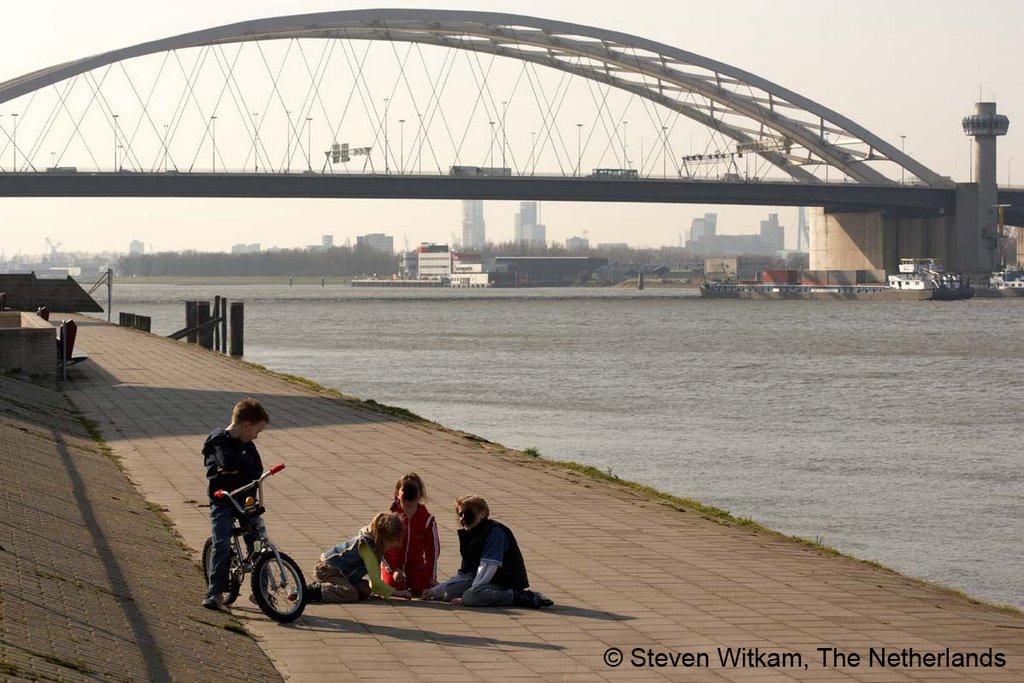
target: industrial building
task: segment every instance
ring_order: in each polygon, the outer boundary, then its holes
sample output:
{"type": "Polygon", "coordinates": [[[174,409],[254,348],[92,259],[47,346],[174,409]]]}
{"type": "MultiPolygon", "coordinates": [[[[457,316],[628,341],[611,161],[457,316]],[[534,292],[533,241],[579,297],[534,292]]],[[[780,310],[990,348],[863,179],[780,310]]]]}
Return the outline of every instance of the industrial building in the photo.
{"type": "Polygon", "coordinates": [[[589,257],[534,257],[500,256],[495,258],[495,270],[499,273],[516,273],[516,286],[568,286],[590,279],[591,274],[598,268],[608,264],[607,258],[589,257]]]}
{"type": "Polygon", "coordinates": [[[375,233],[356,237],[356,248],[364,247],[383,252],[390,255],[394,253],[393,237],[380,233],[375,233]]]}

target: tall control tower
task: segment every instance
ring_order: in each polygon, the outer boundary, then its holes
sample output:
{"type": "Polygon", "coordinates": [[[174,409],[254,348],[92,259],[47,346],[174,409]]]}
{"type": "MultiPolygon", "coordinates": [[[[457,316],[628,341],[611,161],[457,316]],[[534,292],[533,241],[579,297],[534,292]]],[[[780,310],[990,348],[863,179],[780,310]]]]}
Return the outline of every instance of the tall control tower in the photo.
{"type": "Polygon", "coordinates": [[[977,225],[981,237],[989,239],[979,239],[978,256],[978,266],[980,270],[995,270],[999,258],[998,247],[997,209],[998,197],[996,178],[997,161],[996,144],[996,137],[1007,134],[1009,123],[1008,116],[996,113],[996,102],[977,102],[976,113],[963,118],[962,124],[965,134],[974,137],[975,141],[974,159],[975,163],[975,181],[977,185],[977,225]]]}

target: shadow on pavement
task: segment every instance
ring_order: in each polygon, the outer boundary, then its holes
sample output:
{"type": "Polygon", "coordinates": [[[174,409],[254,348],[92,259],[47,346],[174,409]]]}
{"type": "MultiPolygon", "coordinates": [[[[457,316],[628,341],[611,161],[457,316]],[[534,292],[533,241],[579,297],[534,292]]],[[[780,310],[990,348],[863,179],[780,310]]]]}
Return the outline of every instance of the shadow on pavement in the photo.
{"type": "Polygon", "coordinates": [[[480,636],[442,633],[422,629],[404,628],[395,626],[369,625],[350,619],[313,616],[307,612],[297,624],[284,626],[317,632],[334,632],[363,633],[407,641],[433,643],[443,645],[488,649],[509,647],[527,649],[555,651],[565,650],[562,646],[544,643],[504,640],[480,636]]]}
{"type": "Polygon", "coordinates": [[[65,388],[77,405],[79,394],[100,394],[113,397],[103,402],[139,408],[137,419],[118,420],[118,431],[103,430],[103,436],[108,442],[156,435],[165,436],[205,435],[213,429],[225,424],[235,403],[244,396],[251,395],[261,401],[271,416],[274,430],[309,427],[376,424],[399,419],[364,406],[354,399],[335,398],[328,395],[307,393],[300,387],[295,387],[295,393],[264,393],[216,388],[185,388],[154,386],[127,382],[104,369],[97,363],[87,363],[76,367],[65,388]]]}

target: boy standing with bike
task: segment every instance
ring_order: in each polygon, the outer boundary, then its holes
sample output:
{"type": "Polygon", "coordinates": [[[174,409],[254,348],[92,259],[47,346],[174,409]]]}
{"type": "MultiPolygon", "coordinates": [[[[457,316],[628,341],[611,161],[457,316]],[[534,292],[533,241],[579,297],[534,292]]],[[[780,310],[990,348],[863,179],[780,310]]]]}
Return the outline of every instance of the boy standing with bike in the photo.
{"type": "Polygon", "coordinates": [[[213,555],[208,577],[209,585],[208,591],[202,602],[203,608],[218,610],[222,603],[222,593],[228,591],[228,577],[231,553],[230,542],[234,518],[240,514],[230,500],[215,499],[214,493],[219,490],[232,491],[259,478],[263,471],[261,459],[254,442],[269,422],[269,415],[258,401],[252,398],[243,398],[234,406],[230,423],[227,427],[214,430],[206,438],[202,451],[207,474],[211,525],[213,541],[213,555]]]}

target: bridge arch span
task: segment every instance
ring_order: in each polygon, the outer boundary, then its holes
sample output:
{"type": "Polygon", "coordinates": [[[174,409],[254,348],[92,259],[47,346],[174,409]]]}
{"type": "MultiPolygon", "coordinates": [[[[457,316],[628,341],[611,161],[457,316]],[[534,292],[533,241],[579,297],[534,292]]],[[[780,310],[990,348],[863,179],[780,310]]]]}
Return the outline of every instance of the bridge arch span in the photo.
{"type": "Polygon", "coordinates": [[[254,41],[308,38],[413,42],[479,52],[530,62],[600,82],[650,100],[700,123],[735,141],[737,151],[757,155],[784,171],[796,182],[821,183],[814,171],[832,166],[855,182],[884,185],[897,182],[877,168],[888,165],[903,169],[931,188],[950,188],[954,184],[850,119],[806,97],[742,69],[688,51],[629,34],[565,22],[503,13],[415,9],[363,9],[259,19],[211,28],[144,43],[52,66],[0,83],[0,104],[97,68],[141,56],[187,48],[254,41]],[[702,99],[685,101],[678,98],[684,92],[702,99]]]}

